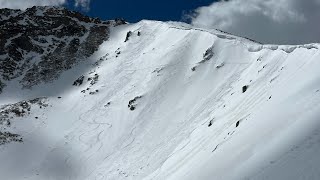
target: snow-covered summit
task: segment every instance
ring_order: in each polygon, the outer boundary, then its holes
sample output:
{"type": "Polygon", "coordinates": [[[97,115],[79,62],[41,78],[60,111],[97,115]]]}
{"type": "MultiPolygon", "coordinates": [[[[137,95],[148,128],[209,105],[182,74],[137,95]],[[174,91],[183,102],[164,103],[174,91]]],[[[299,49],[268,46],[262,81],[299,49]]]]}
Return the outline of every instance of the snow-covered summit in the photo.
{"type": "MultiPolygon", "coordinates": [[[[69,56],[65,59],[73,58],[77,63],[62,71],[51,81],[42,81],[26,89],[21,85],[22,75],[7,81],[0,98],[0,176],[5,179],[72,179],[76,180],[143,179],[260,179],[319,179],[320,123],[318,119],[320,114],[320,75],[318,71],[320,54],[319,44],[295,46],[265,45],[216,30],[199,29],[183,23],[148,21],[144,20],[138,23],[107,26],[106,34],[99,31],[94,37],[102,42],[86,56],[69,56]]],[[[42,53],[34,54],[35,59],[42,58],[42,53]]],[[[54,63],[40,68],[56,67],[54,63]]],[[[34,64],[33,57],[28,63],[34,64]]],[[[25,58],[18,62],[26,62],[25,58]]],[[[2,64],[7,59],[1,59],[2,64]]]]}

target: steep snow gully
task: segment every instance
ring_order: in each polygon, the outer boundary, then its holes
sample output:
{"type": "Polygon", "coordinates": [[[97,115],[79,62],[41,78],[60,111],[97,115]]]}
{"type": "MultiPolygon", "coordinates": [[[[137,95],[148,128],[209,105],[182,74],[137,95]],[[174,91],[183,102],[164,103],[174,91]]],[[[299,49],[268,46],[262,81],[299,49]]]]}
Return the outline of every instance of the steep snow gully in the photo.
{"type": "Polygon", "coordinates": [[[7,85],[0,96],[1,106],[42,97],[45,105],[30,103],[31,109],[28,115],[8,114],[11,119],[10,131],[21,136],[24,142],[8,142],[0,146],[0,179],[46,180],[53,179],[66,180],[158,179],[193,180],[238,179],[320,179],[320,72],[320,44],[293,46],[264,45],[215,30],[197,29],[183,23],[147,21],[137,23],[111,27],[110,38],[86,61],[65,72],[55,82],[37,85],[31,89],[15,90],[19,85],[18,80],[14,80],[7,85]],[[59,88],[65,89],[56,93],[59,88]]]}

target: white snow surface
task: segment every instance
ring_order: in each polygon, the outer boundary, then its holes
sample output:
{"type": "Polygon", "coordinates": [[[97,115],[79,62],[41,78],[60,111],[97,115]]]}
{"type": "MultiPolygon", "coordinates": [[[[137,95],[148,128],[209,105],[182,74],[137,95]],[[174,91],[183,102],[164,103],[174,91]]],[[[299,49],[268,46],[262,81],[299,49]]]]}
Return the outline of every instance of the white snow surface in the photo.
{"type": "Polygon", "coordinates": [[[110,39],[101,45],[100,49],[87,61],[66,72],[55,82],[40,85],[30,90],[21,90],[17,82],[10,82],[0,97],[1,105],[39,97],[48,97],[49,108],[33,109],[29,116],[12,119],[12,132],[20,134],[23,138],[24,143],[11,143],[0,146],[0,180],[120,180],[124,179],[145,180],[197,180],[286,179],[320,179],[320,72],[320,57],[319,44],[292,46],[263,45],[238,37],[214,30],[197,29],[180,23],[148,21],[144,20],[138,23],[114,27],[111,31],[110,39]],[[213,54],[210,60],[201,63],[204,54],[211,46],[213,54]],[[71,84],[81,75],[85,76],[83,84],[78,87],[71,84]],[[135,108],[132,112],[128,107],[128,102],[138,96],[143,96],[134,102],[135,108]],[[87,78],[99,75],[98,81],[91,86],[87,78]],[[124,42],[128,30],[133,32],[128,41],[124,42]],[[248,89],[243,94],[242,87],[246,85],[248,89]],[[90,96],[89,91],[99,90],[90,96]],[[89,87],[90,90],[80,93],[89,87]]]}

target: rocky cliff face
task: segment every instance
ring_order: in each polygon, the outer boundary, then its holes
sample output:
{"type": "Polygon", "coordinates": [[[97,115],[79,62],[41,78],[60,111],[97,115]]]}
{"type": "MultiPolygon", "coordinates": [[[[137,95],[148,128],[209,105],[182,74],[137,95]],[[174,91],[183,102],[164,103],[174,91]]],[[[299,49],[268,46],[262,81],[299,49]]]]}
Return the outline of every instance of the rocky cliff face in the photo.
{"type": "Polygon", "coordinates": [[[109,27],[125,23],[121,20],[111,21],[103,21],[85,16],[77,12],[70,11],[64,8],[52,7],[32,7],[25,11],[6,9],[0,9],[0,93],[5,86],[7,81],[18,78],[22,88],[30,88],[35,85],[45,82],[52,81],[58,77],[64,71],[69,69],[80,61],[85,60],[97,50],[100,44],[109,38],[109,27]]]}

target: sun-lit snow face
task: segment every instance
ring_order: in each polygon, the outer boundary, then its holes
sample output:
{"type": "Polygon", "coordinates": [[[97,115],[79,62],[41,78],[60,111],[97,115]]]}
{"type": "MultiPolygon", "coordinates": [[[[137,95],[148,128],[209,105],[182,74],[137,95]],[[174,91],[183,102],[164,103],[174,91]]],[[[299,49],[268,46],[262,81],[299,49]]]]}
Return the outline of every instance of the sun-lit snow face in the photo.
{"type": "Polygon", "coordinates": [[[194,25],[209,28],[217,28],[235,34],[248,37],[264,43],[281,44],[291,44],[314,43],[320,41],[318,34],[320,30],[320,26],[318,22],[320,18],[320,0],[309,0],[305,1],[297,0],[270,0],[266,1],[262,0],[231,0],[229,1],[221,1],[206,7],[198,8],[192,22],[194,25]]]}

